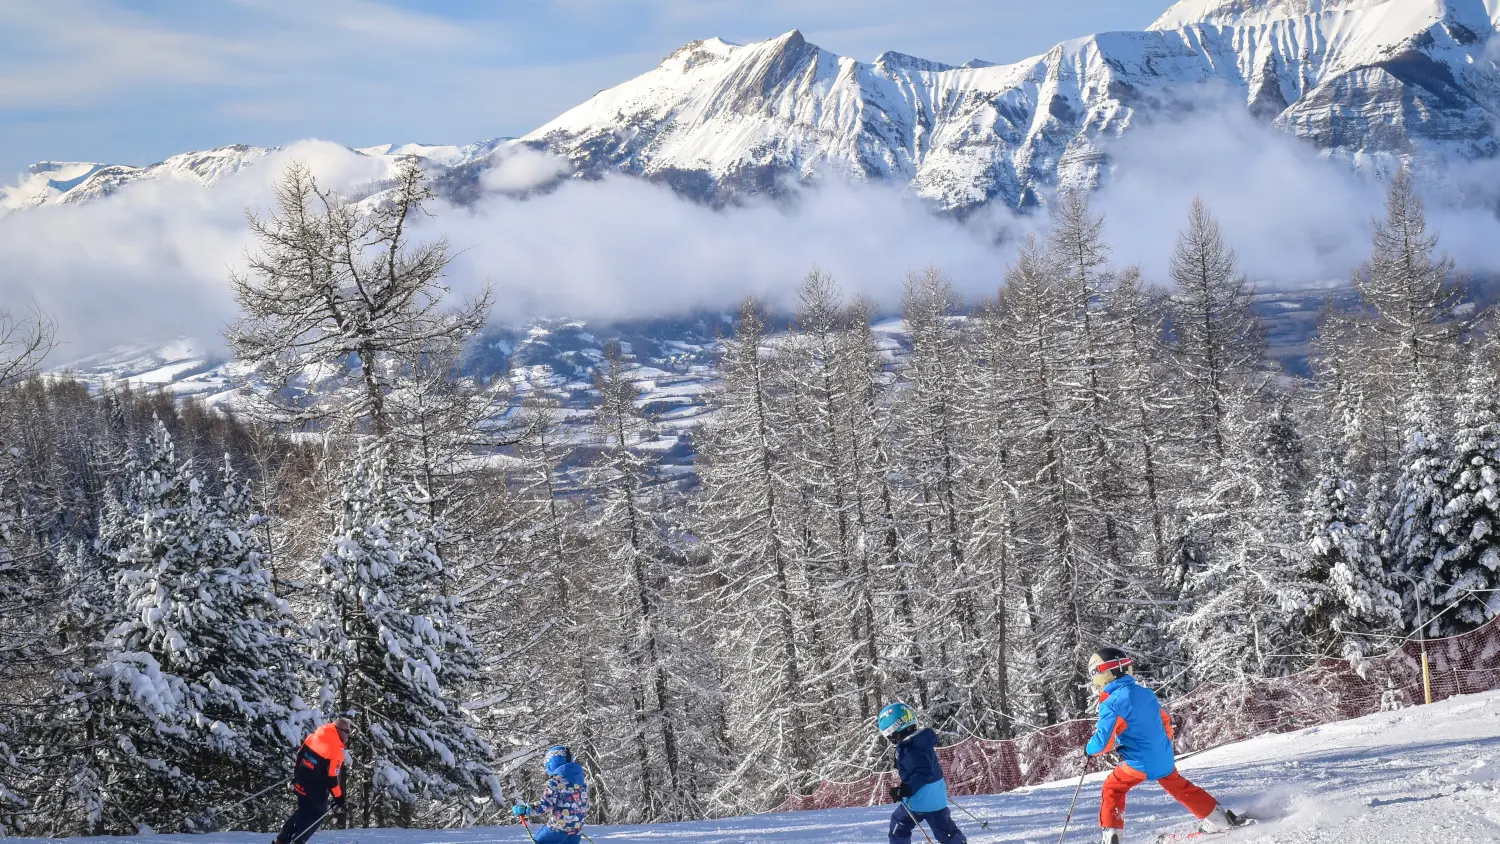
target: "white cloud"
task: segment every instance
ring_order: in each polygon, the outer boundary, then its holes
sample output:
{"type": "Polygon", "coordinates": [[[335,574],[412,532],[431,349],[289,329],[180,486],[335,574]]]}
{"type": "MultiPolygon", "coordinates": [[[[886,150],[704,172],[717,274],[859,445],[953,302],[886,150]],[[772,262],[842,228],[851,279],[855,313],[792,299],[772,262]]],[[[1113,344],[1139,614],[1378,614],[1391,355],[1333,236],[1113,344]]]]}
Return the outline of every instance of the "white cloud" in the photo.
{"type": "Polygon", "coordinates": [[[104,201],[34,208],[9,214],[0,223],[0,307],[17,307],[32,299],[57,319],[63,344],[54,357],[60,361],[75,358],[121,343],[170,340],[184,334],[215,342],[221,326],[236,315],[226,279],[249,244],[244,215],[247,208],[266,209],[271,202],[271,177],[293,159],[304,161],[330,186],[346,188],[384,177],[387,165],[326,142],[306,140],[208,188],[185,178],[135,182],[104,201]]]}
{"type": "MultiPolygon", "coordinates": [[[[1098,196],[1097,207],[1109,216],[1108,233],[1120,263],[1139,263],[1150,278],[1165,281],[1168,259],[1193,198],[1200,197],[1220,221],[1227,240],[1236,248],[1243,273],[1268,286],[1295,286],[1350,279],[1353,269],[1369,255],[1371,220],[1383,214],[1385,184],[1374,175],[1325,158],[1308,143],[1253,121],[1239,105],[1203,105],[1186,120],[1138,128],[1111,149],[1118,168],[1098,196]]],[[[1483,245],[1500,237],[1500,224],[1492,212],[1495,163],[1455,162],[1443,170],[1419,172],[1419,185],[1432,195],[1428,221],[1442,233],[1440,248],[1450,251],[1466,271],[1500,272],[1500,254],[1483,245]]],[[[1399,165],[1382,160],[1383,170],[1399,165]]]]}
{"type": "Polygon", "coordinates": [[[782,305],[790,304],[792,285],[815,263],[834,273],[849,288],[894,302],[906,273],[932,263],[943,265],[970,292],[992,291],[1001,279],[1002,257],[988,231],[932,215],[927,207],[887,187],[827,180],[821,188],[802,191],[790,207],[756,198],[739,207],[715,211],[680,197],[660,185],[626,177],[613,177],[600,181],[570,181],[554,192],[522,201],[492,196],[473,208],[438,208],[434,220],[463,251],[453,269],[456,285],[464,286],[486,281],[494,285],[497,316],[503,319],[542,314],[632,317],[728,305],[743,295],[756,294],[782,305]]]}
{"type": "MultiPolygon", "coordinates": [[[[496,319],[509,322],[536,316],[635,317],[730,305],[747,293],[790,307],[793,285],[814,263],[832,272],[847,290],[871,296],[887,308],[896,306],[904,276],[929,264],[939,265],[972,300],[992,294],[1000,284],[1017,236],[1042,224],[1037,217],[1017,219],[998,207],[961,221],[934,215],[927,206],[887,186],[825,178],[820,187],[796,190],[789,204],[755,199],[718,211],[680,198],[665,187],[625,176],[597,181],[569,180],[554,191],[525,198],[490,192],[469,208],[436,202],[415,230],[421,238],[447,235],[457,253],[447,278],[459,295],[493,285],[496,319]]],[[[59,320],[68,344],[58,359],[80,356],[121,342],[165,340],[184,334],[210,340],[235,313],[226,278],[249,245],[243,210],[269,208],[271,181],[292,157],[305,161],[330,186],[348,188],[385,176],[387,164],[324,142],[308,141],[222,181],[213,191],[183,180],[137,184],[102,202],[20,211],[0,221],[0,305],[15,306],[33,297],[59,320]]],[[[1162,281],[1173,243],[1193,196],[1202,196],[1219,218],[1250,276],[1265,286],[1345,279],[1368,251],[1369,220],[1381,212],[1382,186],[1234,112],[1204,113],[1182,125],[1140,128],[1113,150],[1120,170],[1096,197],[1118,265],[1138,261],[1153,280],[1162,281]]],[[[1467,270],[1500,271],[1500,227],[1491,211],[1435,204],[1429,210],[1443,244],[1467,270]]],[[[483,177],[488,188],[516,190],[559,173],[557,159],[530,151],[514,154],[483,177]]],[[[1467,167],[1447,172],[1450,184],[1471,185],[1484,176],[1467,167]]]]}
{"type": "Polygon", "coordinates": [[[541,186],[570,171],[571,167],[568,161],[556,155],[524,146],[516,146],[497,151],[497,161],[481,175],[481,186],[486,190],[509,193],[521,193],[541,186]]]}

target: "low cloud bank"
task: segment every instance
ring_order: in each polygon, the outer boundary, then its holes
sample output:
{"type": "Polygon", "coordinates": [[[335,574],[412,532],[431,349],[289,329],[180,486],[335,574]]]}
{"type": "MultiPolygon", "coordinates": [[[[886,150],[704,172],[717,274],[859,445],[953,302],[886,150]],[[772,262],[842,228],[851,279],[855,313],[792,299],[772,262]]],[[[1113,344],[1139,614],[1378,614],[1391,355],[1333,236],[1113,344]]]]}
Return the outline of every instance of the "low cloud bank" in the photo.
{"type": "MultiPolygon", "coordinates": [[[[561,162],[529,149],[502,158],[481,180],[484,196],[470,207],[435,202],[418,227],[420,237],[447,235],[456,250],[448,281],[460,295],[494,287],[496,321],[517,321],[540,315],[628,319],[730,305],[748,293],[790,306],[793,285],[814,263],[833,273],[845,288],[893,308],[906,274],[930,264],[944,268],[964,295],[978,299],[997,290],[1018,239],[1046,222],[992,207],[959,222],[888,186],[825,178],[818,187],[798,189],[790,204],[754,198],[738,207],[715,211],[680,198],[662,186],[626,177],[567,182],[551,193],[517,196],[557,176],[561,162]]],[[[66,344],[55,358],[73,359],[120,344],[158,342],[185,335],[212,341],[236,312],[226,279],[250,246],[244,212],[270,209],[272,180],[294,159],[307,163],[325,185],[349,191],[386,175],[388,164],[325,142],[306,140],[208,188],[183,179],[136,183],[101,202],[23,210],[0,220],[0,306],[17,307],[32,299],[56,317],[66,344]]],[[[1201,196],[1220,219],[1248,274],[1266,287],[1344,280],[1367,253],[1370,219],[1380,213],[1384,186],[1233,110],[1203,112],[1183,122],[1138,128],[1109,150],[1117,166],[1096,198],[1119,264],[1139,263],[1151,279],[1163,281],[1171,248],[1193,197],[1201,196]]],[[[1500,228],[1483,192],[1494,163],[1452,168],[1442,176],[1446,196],[1464,196],[1466,202],[1432,205],[1431,216],[1447,248],[1469,272],[1500,272],[1500,228]]]]}

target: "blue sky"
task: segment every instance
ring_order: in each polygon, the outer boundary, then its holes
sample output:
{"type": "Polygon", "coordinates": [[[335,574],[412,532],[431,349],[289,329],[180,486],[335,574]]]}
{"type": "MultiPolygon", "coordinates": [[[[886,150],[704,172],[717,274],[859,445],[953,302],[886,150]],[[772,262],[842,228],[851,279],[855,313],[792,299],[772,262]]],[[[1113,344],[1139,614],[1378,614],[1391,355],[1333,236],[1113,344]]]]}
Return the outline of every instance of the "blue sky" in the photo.
{"type": "Polygon", "coordinates": [[[742,43],[762,39],[796,28],[824,48],[868,61],[887,48],[955,64],[975,57],[1005,63],[1040,52],[1061,40],[1096,31],[1143,28],[1170,4],[1165,0],[773,0],[316,0],[0,0],[0,180],[41,159],[146,164],[178,152],[240,142],[272,146],[314,136],[355,146],[391,142],[462,143],[528,131],[596,92],[645,71],[687,40],[717,36],[742,43]]]}

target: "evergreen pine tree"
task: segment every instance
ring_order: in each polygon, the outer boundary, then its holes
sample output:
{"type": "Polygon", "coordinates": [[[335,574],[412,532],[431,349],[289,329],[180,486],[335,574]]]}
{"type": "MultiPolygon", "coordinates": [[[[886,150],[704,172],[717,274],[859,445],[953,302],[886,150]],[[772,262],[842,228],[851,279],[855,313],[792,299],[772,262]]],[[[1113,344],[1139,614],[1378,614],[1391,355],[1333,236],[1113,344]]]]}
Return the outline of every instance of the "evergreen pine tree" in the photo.
{"type": "MultiPolygon", "coordinates": [[[[161,794],[179,795],[196,805],[204,805],[213,791],[201,761],[224,754],[226,730],[212,753],[202,753],[195,745],[212,737],[202,733],[190,685],[179,672],[189,670],[197,655],[190,636],[196,623],[194,599],[179,588],[200,562],[195,550],[207,506],[198,480],[187,466],[178,463],[166,427],[156,422],[144,462],[126,467],[130,477],[127,510],[118,514],[120,522],[100,529],[120,546],[111,569],[120,575],[109,604],[82,592],[74,614],[78,635],[90,635],[93,624],[108,622],[95,660],[65,671],[61,679],[79,705],[70,716],[71,728],[87,737],[94,751],[91,768],[73,772],[77,793],[86,806],[97,799],[104,809],[89,809],[87,815],[102,823],[104,810],[113,810],[114,822],[108,828],[132,832],[174,825],[181,819],[178,804],[163,803],[161,794]]],[[[76,549],[70,563],[80,584],[88,583],[88,556],[76,549]]]]}
{"type": "Polygon", "coordinates": [[[362,764],[350,771],[357,784],[351,788],[362,824],[411,826],[424,802],[487,796],[500,799],[499,783],[490,768],[492,752],[463,706],[465,690],[476,677],[479,658],[468,637],[438,549],[442,529],[425,516],[423,491],[392,476],[378,445],[357,458],[343,476],[337,526],[322,559],[321,606],[314,630],[317,656],[328,666],[321,697],[326,714],[348,716],[359,726],[350,751],[362,764]]]}
{"type": "MultiPolygon", "coordinates": [[[[137,672],[156,679],[176,697],[176,709],[158,714],[174,741],[164,762],[195,790],[217,796],[259,790],[282,776],[286,754],[296,746],[311,715],[300,701],[301,657],[288,607],[274,595],[264,566],[265,554],[254,529],[260,517],[253,513],[248,489],[226,465],[224,494],[215,498],[188,464],[178,462],[167,427],[158,420],[152,433],[149,461],[134,481],[136,514],[125,529],[118,558],[124,572],[120,600],[121,622],[107,636],[108,658],[97,670],[120,682],[137,672]]],[[[213,822],[185,807],[172,807],[190,828],[213,822]]],[[[260,807],[246,807],[250,817],[269,818],[260,807]]],[[[137,700],[149,719],[150,707],[137,700]]]]}
{"type": "Polygon", "coordinates": [[[1433,628],[1436,636],[1459,632],[1479,626],[1500,612],[1500,485],[1500,380],[1483,360],[1475,367],[1462,399],[1452,451],[1451,466],[1442,504],[1442,539],[1428,569],[1416,576],[1425,584],[1431,584],[1433,603],[1429,611],[1444,616],[1433,628]]]}
{"type": "Polygon", "coordinates": [[[1300,616],[1301,650],[1306,653],[1352,657],[1389,648],[1391,636],[1401,630],[1400,599],[1386,582],[1375,531],[1365,520],[1365,507],[1356,484],[1333,470],[1318,478],[1308,491],[1303,515],[1302,542],[1308,568],[1301,580],[1303,591],[1283,593],[1283,603],[1300,616]]]}
{"type": "MultiPolygon", "coordinates": [[[[1448,585],[1434,578],[1447,527],[1443,510],[1447,498],[1452,461],[1446,436],[1439,423],[1440,418],[1436,402],[1427,395],[1419,393],[1407,401],[1405,408],[1405,443],[1392,493],[1392,503],[1386,522],[1381,551],[1387,570],[1399,579],[1398,586],[1410,586],[1403,590],[1403,627],[1411,631],[1439,612],[1433,607],[1436,596],[1448,585]]],[[[1427,633],[1434,636],[1440,627],[1434,624],[1427,633]]]]}
{"type": "Polygon", "coordinates": [[[1226,681],[1252,676],[1281,676],[1299,667],[1297,621],[1305,596],[1320,588],[1304,580],[1307,567],[1300,549],[1286,540],[1295,534],[1304,485],[1302,441],[1284,403],[1268,411],[1240,394],[1228,407],[1223,470],[1202,497],[1186,502],[1196,523],[1191,528],[1214,537],[1200,565],[1186,580],[1184,594],[1192,609],[1171,624],[1183,643],[1196,681],[1226,681]]]}

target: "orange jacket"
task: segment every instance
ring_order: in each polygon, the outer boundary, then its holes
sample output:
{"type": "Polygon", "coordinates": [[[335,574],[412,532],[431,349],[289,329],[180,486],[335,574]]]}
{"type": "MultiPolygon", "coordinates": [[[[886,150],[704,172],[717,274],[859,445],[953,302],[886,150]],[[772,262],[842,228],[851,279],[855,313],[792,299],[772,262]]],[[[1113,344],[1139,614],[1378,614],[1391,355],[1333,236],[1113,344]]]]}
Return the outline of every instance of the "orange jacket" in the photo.
{"type": "Polygon", "coordinates": [[[293,791],[300,796],[316,796],[327,790],[336,798],[342,797],[340,772],[345,753],[345,747],[334,724],[328,723],[319,727],[303,741],[296,758],[293,791]]]}

